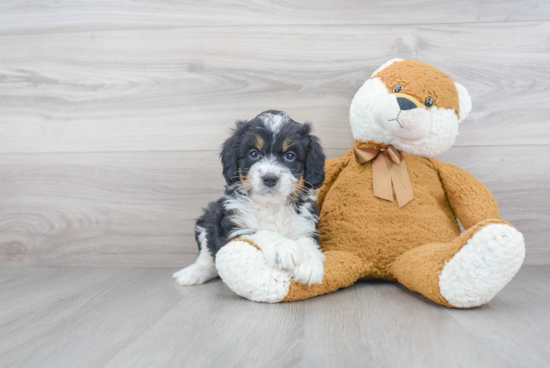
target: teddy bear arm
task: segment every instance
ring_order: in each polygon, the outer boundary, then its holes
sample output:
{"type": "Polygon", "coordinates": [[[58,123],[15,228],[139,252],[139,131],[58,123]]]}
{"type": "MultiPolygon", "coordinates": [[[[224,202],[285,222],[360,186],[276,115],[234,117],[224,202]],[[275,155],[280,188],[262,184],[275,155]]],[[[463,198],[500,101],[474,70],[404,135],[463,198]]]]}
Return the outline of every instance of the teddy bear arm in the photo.
{"type": "Polygon", "coordinates": [[[451,207],[466,230],[481,221],[488,219],[500,219],[499,209],[496,201],[490,190],[470,173],[453,165],[444,163],[434,160],[437,168],[451,207]]]}
{"type": "Polygon", "coordinates": [[[321,207],[324,201],[326,195],[338,177],[341,171],[345,166],[345,157],[329,159],[325,164],[325,180],[322,186],[319,190],[317,194],[318,198],[318,206],[321,207]]]}

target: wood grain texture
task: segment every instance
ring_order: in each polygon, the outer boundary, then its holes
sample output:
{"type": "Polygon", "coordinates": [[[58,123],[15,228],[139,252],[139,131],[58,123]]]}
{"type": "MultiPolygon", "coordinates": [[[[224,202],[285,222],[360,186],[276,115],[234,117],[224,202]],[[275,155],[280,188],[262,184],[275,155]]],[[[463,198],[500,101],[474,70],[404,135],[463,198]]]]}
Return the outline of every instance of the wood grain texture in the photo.
{"type": "Polygon", "coordinates": [[[0,120],[3,130],[0,140],[0,152],[83,152],[216,150],[226,136],[228,127],[237,119],[248,119],[267,109],[285,110],[298,121],[311,120],[327,148],[348,147],[352,140],[348,119],[349,106],[354,93],[378,66],[393,57],[412,58],[435,64],[469,89],[474,101],[474,111],[462,126],[456,146],[550,144],[550,127],[546,121],[550,111],[546,96],[550,80],[550,21],[538,22],[516,22],[420,25],[406,26],[401,25],[189,27],[164,29],[137,29],[5,36],[0,43],[0,120]]]}
{"type": "Polygon", "coordinates": [[[154,152],[150,153],[105,154],[47,154],[1,155],[2,165],[0,200],[4,204],[1,208],[0,243],[0,263],[28,265],[78,265],[125,264],[174,265],[193,261],[197,252],[193,232],[194,220],[208,202],[219,198],[223,193],[224,182],[216,152],[154,152]]]}
{"type": "MultiPolygon", "coordinates": [[[[194,261],[198,250],[193,235],[194,220],[209,201],[215,200],[222,196],[224,183],[216,151],[189,151],[183,152],[20,154],[0,154],[0,265],[71,265],[75,266],[94,265],[183,266],[194,261]]],[[[511,149],[504,147],[455,147],[443,155],[440,160],[452,163],[469,171],[487,185],[499,202],[502,217],[511,222],[525,235],[528,264],[550,264],[550,249],[546,241],[550,235],[550,200],[547,195],[550,190],[550,168],[547,163],[550,152],[550,146],[524,146],[511,149]]],[[[329,157],[340,157],[347,149],[326,150],[329,157]]]]}
{"type": "Polygon", "coordinates": [[[271,305],[250,302],[233,294],[218,278],[202,286],[180,287],[169,278],[173,269],[151,268],[0,268],[0,277],[0,367],[173,367],[190,366],[213,367],[332,367],[336,366],[359,367],[518,367],[545,366],[550,358],[550,321],[546,315],[550,304],[547,281],[550,274],[549,266],[528,266],[522,268],[512,282],[487,305],[469,310],[452,310],[435,304],[395,283],[383,282],[362,282],[333,294],[300,302],[271,305]]]}
{"type": "Polygon", "coordinates": [[[467,0],[447,2],[432,0],[396,1],[380,0],[364,2],[351,0],[293,1],[245,1],[241,0],[227,1],[214,0],[204,1],[180,1],[176,2],[153,0],[134,2],[116,2],[101,0],[57,1],[52,3],[35,0],[26,2],[5,1],[0,4],[0,35],[35,33],[70,32],[77,30],[85,30],[90,31],[112,29],[143,28],[170,28],[186,26],[296,25],[311,24],[413,24],[529,21],[536,20],[550,20],[550,4],[545,1],[530,0],[530,1],[497,0],[485,1],[467,0]]]}

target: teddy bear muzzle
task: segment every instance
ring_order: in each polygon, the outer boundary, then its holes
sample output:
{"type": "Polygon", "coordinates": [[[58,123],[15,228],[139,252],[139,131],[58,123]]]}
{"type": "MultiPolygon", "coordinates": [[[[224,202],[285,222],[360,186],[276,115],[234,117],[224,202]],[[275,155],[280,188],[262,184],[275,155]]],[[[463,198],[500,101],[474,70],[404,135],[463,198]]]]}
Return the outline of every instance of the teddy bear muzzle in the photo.
{"type": "Polygon", "coordinates": [[[427,110],[411,96],[399,93],[397,94],[390,94],[379,98],[374,107],[374,115],[375,121],[379,126],[392,135],[400,139],[412,141],[421,139],[427,136],[431,129],[431,121],[429,111],[427,110]]]}

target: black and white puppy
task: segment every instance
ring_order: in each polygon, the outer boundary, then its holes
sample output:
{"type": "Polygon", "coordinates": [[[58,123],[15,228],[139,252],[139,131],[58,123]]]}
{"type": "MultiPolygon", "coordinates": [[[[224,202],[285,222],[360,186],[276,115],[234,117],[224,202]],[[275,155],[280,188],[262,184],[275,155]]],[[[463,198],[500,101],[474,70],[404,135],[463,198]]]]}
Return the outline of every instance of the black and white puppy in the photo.
{"type": "Polygon", "coordinates": [[[180,285],[202,284],[218,276],[215,264],[215,257],[218,251],[232,239],[245,238],[252,240],[262,251],[271,266],[291,272],[297,282],[309,285],[321,283],[324,275],[323,262],[325,258],[319,247],[317,196],[314,190],[320,187],[324,180],[324,170],[325,156],[317,138],[311,134],[311,124],[298,124],[281,111],[266,111],[249,121],[237,122],[232,135],[223,145],[221,156],[224,176],[227,182],[225,196],[216,202],[210,203],[202,216],[196,221],[195,234],[199,249],[199,255],[195,263],[177,272],[173,276],[180,285]]]}

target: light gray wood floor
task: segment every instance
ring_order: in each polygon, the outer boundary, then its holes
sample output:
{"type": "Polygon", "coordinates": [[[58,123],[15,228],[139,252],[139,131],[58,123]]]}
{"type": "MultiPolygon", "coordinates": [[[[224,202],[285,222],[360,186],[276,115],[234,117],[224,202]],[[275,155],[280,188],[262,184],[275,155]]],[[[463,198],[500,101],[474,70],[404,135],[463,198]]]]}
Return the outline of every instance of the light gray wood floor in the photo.
{"type": "Polygon", "coordinates": [[[470,310],[454,310],[439,306],[395,283],[383,282],[362,282],[333,294],[301,302],[273,305],[250,302],[235,295],[218,279],[201,286],[182,287],[170,279],[173,268],[35,268],[17,267],[0,269],[0,367],[306,367],[548,367],[550,363],[550,266],[524,266],[514,280],[490,304],[470,310]]]}

